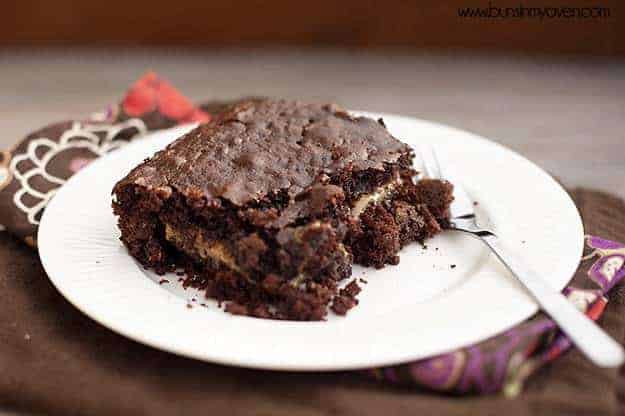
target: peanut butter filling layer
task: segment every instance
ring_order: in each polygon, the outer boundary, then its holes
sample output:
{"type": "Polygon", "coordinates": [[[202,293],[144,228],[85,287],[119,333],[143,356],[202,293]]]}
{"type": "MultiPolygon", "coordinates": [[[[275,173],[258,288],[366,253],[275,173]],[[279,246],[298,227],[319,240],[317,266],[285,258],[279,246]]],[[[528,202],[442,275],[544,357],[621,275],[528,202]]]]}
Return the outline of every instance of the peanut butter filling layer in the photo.
{"type": "MultiPolygon", "coordinates": [[[[197,232],[192,248],[186,247],[181,233],[169,224],[165,224],[165,236],[166,240],[174,244],[182,250],[191,255],[196,255],[205,260],[211,259],[236,272],[245,277],[247,277],[245,272],[238,265],[231,251],[226,247],[224,243],[218,240],[209,240],[204,238],[201,233],[197,232]]],[[[299,286],[309,277],[300,270],[297,276],[292,280],[290,284],[295,287],[299,286]]],[[[342,255],[347,256],[349,255],[342,242],[338,248],[342,255]]],[[[322,227],[321,223],[317,221],[311,225],[314,227],[322,227]]]]}
{"type": "MultiPolygon", "coordinates": [[[[192,250],[187,249],[188,254],[197,255],[204,260],[211,259],[219,262],[230,269],[240,273],[242,273],[229,249],[221,242],[217,240],[208,240],[203,237],[201,233],[197,233],[193,245],[192,250]]],[[[185,246],[182,234],[169,224],[165,224],[165,238],[170,242],[181,248],[185,246]]]]}
{"type": "Polygon", "coordinates": [[[402,184],[402,179],[397,175],[393,180],[377,188],[371,193],[364,194],[356,200],[351,210],[351,217],[357,218],[372,204],[376,204],[388,198],[395,190],[398,187],[402,184]]]}

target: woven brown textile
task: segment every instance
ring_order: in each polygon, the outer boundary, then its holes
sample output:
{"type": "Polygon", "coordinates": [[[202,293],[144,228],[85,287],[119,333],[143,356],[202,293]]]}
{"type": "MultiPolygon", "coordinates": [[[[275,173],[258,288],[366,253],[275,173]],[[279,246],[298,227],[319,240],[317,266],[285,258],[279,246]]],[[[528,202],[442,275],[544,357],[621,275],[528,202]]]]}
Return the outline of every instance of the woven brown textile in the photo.
{"type": "MultiPolygon", "coordinates": [[[[571,351],[531,379],[525,392],[513,400],[497,396],[449,397],[381,384],[358,373],[284,373],[249,370],[213,365],[179,357],[137,344],[102,327],[80,313],[57,293],[43,272],[36,252],[3,232],[0,236],[0,387],[0,409],[39,414],[142,415],[200,414],[301,416],[316,415],[490,415],[618,415],[624,411],[620,401],[625,395],[625,379],[614,370],[602,370],[593,366],[576,351],[571,351]]],[[[625,241],[625,203],[609,195],[589,190],[576,190],[571,193],[579,206],[588,233],[619,241],[625,241]]],[[[612,291],[607,309],[600,323],[618,340],[625,341],[625,288],[619,287],[612,291]]]]}

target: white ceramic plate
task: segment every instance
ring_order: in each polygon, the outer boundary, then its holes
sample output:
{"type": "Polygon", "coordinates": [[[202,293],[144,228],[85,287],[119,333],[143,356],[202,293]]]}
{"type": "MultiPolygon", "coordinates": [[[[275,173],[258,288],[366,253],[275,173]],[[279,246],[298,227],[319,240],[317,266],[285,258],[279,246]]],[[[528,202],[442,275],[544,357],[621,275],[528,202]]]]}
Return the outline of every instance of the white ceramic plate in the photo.
{"type": "MultiPolygon", "coordinates": [[[[368,281],[359,297],[361,303],[345,317],[332,316],[325,322],[286,322],[234,316],[225,313],[198,292],[182,289],[175,275],[164,276],[171,283],[158,284],[162,278],[142,269],[128,254],[118,239],[119,233],[111,208],[111,189],[131,168],[190,128],[184,127],[155,133],[96,161],[69,180],[50,203],[43,216],[38,236],[40,256],[50,279],[62,294],[80,310],[105,326],[134,340],[171,352],[203,360],[238,366],[280,370],[328,370],[351,369],[391,364],[432,356],[493,336],[531,316],[537,309],[533,301],[494,258],[475,239],[452,232],[446,232],[427,242],[427,249],[412,244],[401,252],[401,264],[381,270],[354,268],[354,276],[363,277],[368,281]]],[[[373,114],[383,117],[392,134],[417,148],[421,144],[433,144],[442,163],[451,165],[463,175],[468,192],[475,199],[479,216],[490,224],[503,240],[557,289],[563,288],[576,269],[583,248],[583,227],[575,206],[567,194],[548,174],[526,159],[499,145],[464,131],[407,117],[373,114]]]]}

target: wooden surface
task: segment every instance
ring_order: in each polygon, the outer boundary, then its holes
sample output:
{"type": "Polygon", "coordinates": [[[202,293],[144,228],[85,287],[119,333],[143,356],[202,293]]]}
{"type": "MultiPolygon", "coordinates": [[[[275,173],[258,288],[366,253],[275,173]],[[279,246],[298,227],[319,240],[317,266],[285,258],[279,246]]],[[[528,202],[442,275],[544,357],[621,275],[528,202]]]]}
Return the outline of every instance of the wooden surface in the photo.
{"type": "Polygon", "coordinates": [[[58,0],[45,2],[37,0],[20,0],[3,3],[0,31],[0,45],[188,45],[217,47],[262,45],[387,46],[402,46],[416,49],[429,48],[464,48],[488,50],[564,53],[582,53],[590,55],[625,55],[625,3],[621,0],[602,0],[598,2],[587,0],[494,0],[423,0],[419,1],[389,0],[378,2],[371,0],[318,0],[311,2],[284,0],[235,0],[221,1],[199,0],[179,0],[175,2],[144,0],[129,1],[121,0],[93,1],[58,0]],[[480,8],[491,17],[462,18],[459,12],[468,8],[480,8]],[[522,17],[513,10],[521,5],[525,7],[522,17]],[[591,11],[592,7],[600,7],[602,11],[591,11]]]}
{"type": "Polygon", "coordinates": [[[488,137],[519,152],[560,178],[565,185],[599,188],[625,197],[625,60],[521,58],[512,56],[399,54],[311,50],[262,52],[258,51],[187,52],[178,50],[124,51],[118,53],[56,50],[27,52],[9,51],[0,52],[0,146],[9,146],[33,128],[57,120],[88,113],[118,99],[126,87],[145,70],[154,69],[172,82],[193,99],[220,99],[252,94],[335,101],[349,108],[405,114],[452,125],[488,137]]]}

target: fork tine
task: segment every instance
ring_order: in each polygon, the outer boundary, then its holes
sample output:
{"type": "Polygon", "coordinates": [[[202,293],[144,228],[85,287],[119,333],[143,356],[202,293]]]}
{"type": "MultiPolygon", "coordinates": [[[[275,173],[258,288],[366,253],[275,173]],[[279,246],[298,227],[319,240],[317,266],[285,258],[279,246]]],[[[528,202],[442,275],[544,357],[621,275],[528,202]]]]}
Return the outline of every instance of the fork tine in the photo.
{"type": "Polygon", "coordinates": [[[437,179],[441,178],[440,166],[434,152],[433,148],[430,146],[422,146],[420,154],[425,172],[426,176],[433,179],[437,179]]]}
{"type": "Polygon", "coordinates": [[[461,183],[457,178],[451,168],[444,171],[441,163],[440,163],[435,151],[432,149],[430,165],[434,166],[438,173],[438,178],[446,180],[452,183],[454,187],[453,194],[454,200],[450,206],[450,211],[452,218],[473,218],[475,214],[474,213],[473,203],[469,197],[461,183]]]}
{"type": "Polygon", "coordinates": [[[438,172],[438,176],[436,176],[440,179],[446,179],[446,177],[443,171],[442,166],[440,163],[436,153],[434,149],[432,148],[431,147],[432,160],[436,170],[438,172]]]}

